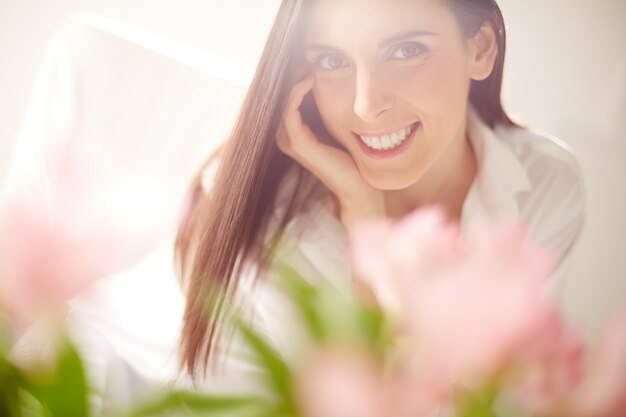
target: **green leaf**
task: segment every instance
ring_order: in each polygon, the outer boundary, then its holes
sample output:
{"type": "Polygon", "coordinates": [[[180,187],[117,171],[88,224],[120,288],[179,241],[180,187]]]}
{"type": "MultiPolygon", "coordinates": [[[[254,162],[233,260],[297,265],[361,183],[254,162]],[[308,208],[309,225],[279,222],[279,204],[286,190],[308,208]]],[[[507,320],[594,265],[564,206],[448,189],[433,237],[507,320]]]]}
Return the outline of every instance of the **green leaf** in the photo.
{"type": "Polygon", "coordinates": [[[11,334],[12,332],[10,322],[11,324],[11,319],[2,309],[2,305],[0,305],[0,357],[6,358],[11,348],[12,343],[11,340],[11,334]]]}
{"type": "Polygon", "coordinates": [[[461,417],[495,417],[496,415],[494,411],[494,403],[498,394],[498,390],[496,384],[486,384],[483,388],[472,391],[467,391],[461,394],[457,403],[457,414],[461,417]]]}
{"type": "Polygon", "coordinates": [[[197,415],[207,416],[218,415],[222,416],[226,413],[232,417],[253,417],[265,415],[274,406],[263,398],[249,397],[211,396],[192,392],[180,391],[173,391],[156,401],[145,405],[136,409],[124,415],[128,417],[150,417],[178,411],[185,411],[184,415],[197,415]]]}
{"type": "Polygon", "coordinates": [[[348,300],[333,288],[323,287],[320,291],[318,311],[327,330],[329,341],[342,342],[359,346],[366,346],[371,347],[378,351],[382,352],[389,341],[386,323],[383,313],[379,310],[361,303],[356,300],[348,300]]]}
{"type": "Polygon", "coordinates": [[[89,417],[88,384],[83,365],[78,353],[69,341],[65,340],[59,347],[59,354],[54,369],[24,375],[23,388],[37,399],[43,406],[47,414],[53,417],[89,417]]]}
{"type": "Polygon", "coordinates": [[[244,339],[252,349],[259,359],[259,364],[265,369],[269,384],[277,395],[280,406],[280,413],[287,415],[296,415],[296,409],[295,400],[292,388],[293,382],[293,377],[288,365],[271,345],[249,325],[236,317],[235,322],[244,339]]]}
{"type": "Polygon", "coordinates": [[[19,389],[19,397],[20,417],[46,417],[49,415],[41,403],[30,393],[22,389],[19,389]]]}
{"type": "Polygon", "coordinates": [[[321,343],[328,339],[328,330],[325,325],[324,318],[319,315],[319,290],[311,285],[294,269],[288,265],[280,262],[275,262],[275,267],[279,274],[279,285],[287,294],[291,298],[299,312],[309,332],[316,342],[321,343]]]}
{"type": "Polygon", "coordinates": [[[21,414],[18,401],[19,397],[19,376],[18,371],[12,364],[8,362],[4,353],[0,353],[0,416],[4,416],[19,417],[21,414]]]}
{"type": "Polygon", "coordinates": [[[383,313],[380,309],[343,296],[338,290],[329,285],[312,286],[304,279],[289,265],[276,261],[274,267],[279,273],[278,283],[293,301],[295,307],[303,319],[306,327],[313,338],[318,344],[333,343],[338,343],[372,347],[376,353],[382,356],[390,344],[390,334],[389,327],[383,313]]]}

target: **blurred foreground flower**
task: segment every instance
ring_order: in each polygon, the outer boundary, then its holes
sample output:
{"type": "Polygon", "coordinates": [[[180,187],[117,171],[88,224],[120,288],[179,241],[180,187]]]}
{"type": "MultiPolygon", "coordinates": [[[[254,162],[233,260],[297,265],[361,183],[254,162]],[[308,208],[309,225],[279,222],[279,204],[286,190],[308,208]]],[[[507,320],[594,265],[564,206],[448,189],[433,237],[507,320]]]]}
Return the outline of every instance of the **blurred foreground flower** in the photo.
{"type": "Polygon", "coordinates": [[[53,310],[95,280],[133,264],[155,244],[159,228],[161,200],[168,197],[160,195],[156,184],[138,176],[128,176],[121,180],[115,166],[108,165],[104,156],[81,149],[78,145],[52,159],[46,191],[29,195],[27,190],[22,194],[5,198],[0,208],[0,301],[22,327],[40,313],[53,310]]]}
{"type": "Polygon", "coordinates": [[[363,225],[352,234],[354,271],[385,298],[381,299],[382,306],[394,312],[399,325],[406,336],[411,353],[410,366],[420,372],[443,372],[466,383],[484,382],[517,355],[527,350],[540,339],[561,332],[557,309],[543,294],[543,284],[550,274],[551,264],[548,254],[526,241],[522,229],[515,226],[496,227],[485,224],[476,227],[463,237],[455,224],[448,223],[441,212],[435,209],[416,212],[397,223],[385,222],[363,225]]]}
{"type": "MultiPolygon", "coordinates": [[[[172,390],[151,403],[129,412],[128,416],[143,417],[173,413],[180,415],[319,417],[419,417],[423,416],[496,417],[501,399],[538,417],[623,417],[626,404],[626,312],[607,325],[594,355],[586,355],[580,336],[568,329],[557,308],[544,289],[553,265],[547,252],[530,243],[520,226],[477,224],[463,235],[456,224],[447,221],[439,209],[419,210],[399,222],[381,221],[361,225],[351,236],[355,279],[370,289],[377,302],[346,297],[332,286],[312,286],[282,259],[275,260],[283,286],[310,335],[311,344],[296,362],[289,362],[243,318],[228,309],[226,313],[258,359],[268,397],[222,397],[172,390]]],[[[52,210],[38,211],[23,205],[8,206],[2,225],[2,273],[9,277],[0,288],[10,307],[16,310],[24,299],[27,310],[57,304],[89,282],[132,259],[132,252],[119,251],[117,245],[124,234],[116,228],[83,228],[93,224],[86,208],[68,197],[52,210]]],[[[0,399],[11,405],[0,411],[11,416],[21,416],[18,407],[29,402],[40,408],[54,407],[60,417],[73,408],[74,385],[80,394],[74,415],[88,417],[86,382],[80,360],[70,346],[57,352],[56,366],[43,373],[27,373],[9,363],[0,349],[0,399]],[[17,396],[16,380],[26,395],[17,396]]],[[[67,196],[79,195],[85,190],[70,187],[67,196]]],[[[104,214],[122,225],[125,221],[104,214]]]]}
{"type": "MultiPolygon", "coordinates": [[[[548,253],[530,242],[520,226],[477,224],[462,235],[457,224],[449,223],[439,209],[427,209],[415,212],[399,222],[381,221],[362,225],[351,234],[354,271],[377,295],[382,308],[390,314],[403,347],[392,374],[410,375],[415,388],[406,393],[418,391],[426,384],[442,383],[436,392],[450,394],[440,405],[444,409],[453,407],[460,416],[491,415],[497,395],[508,395],[518,400],[525,409],[547,416],[622,416],[626,383],[626,326],[613,325],[601,348],[606,354],[599,360],[586,363],[580,338],[568,331],[555,303],[545,293],[545,282],[549,277],[553,264],[548,253]]],[[[416,410],[412,415],[422,415],[416,410]]]]}
{"type": "Polygon", "coordinates": [[[303,417],[385,417],[389,416],[400,417],[430,416],[440,412],[450,395],[446,390],[444,381],[436,380],[417,379],[411,374],[394,371],[391,375],[387,375],[381,362],[356,350],[326,348],[320,350],[307,361],[306,367],[300,370],[297,383],[299,399],[303,417]]]}
{"type": "Polygon", "coordinates": [[[74,144],[52,156],[47,162],[45,179],[31,188],[27,183],[4,196],[0,206],[0,415],[10,417],[35,416],[60,417],[89,417],[93,414],[88,403],[89,386],[81,358],[61,326],[65,302],[94,281],[131,265],[138,260],[154,246],[163,231],[162,222],[173,202],[160,189],[155,179],[119,171],[109,158],[91,145],[82,145],[78,136],[74,144]],[[37,328],[46,339],[45,349],[30,356],[28,362],[16,359],[9,353],[17,337],[36,320],[44,319],[37,328]]]}
{"type": "Polygon", "coordinates": [[[605,326],[599,340],[597,347],[586,364],[586,371],[582,380],[569,394],[553,415],[561,416],[588,417],[614,417],[626,415],[626,310],[622,310],[620,314],[615,315],[605,326]]]}

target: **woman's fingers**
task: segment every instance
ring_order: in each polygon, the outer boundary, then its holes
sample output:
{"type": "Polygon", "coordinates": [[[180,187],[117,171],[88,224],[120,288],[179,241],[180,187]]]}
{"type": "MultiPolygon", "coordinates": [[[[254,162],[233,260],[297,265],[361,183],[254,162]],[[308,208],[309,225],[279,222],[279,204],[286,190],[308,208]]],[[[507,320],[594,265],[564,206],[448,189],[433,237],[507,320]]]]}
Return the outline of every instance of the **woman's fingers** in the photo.
{"type": "Polygon", "coordinates": [[[315,83],[315,79],[313,74],[309,74],[308,76],[294,85],[293,87],[287,103],[286,110],[288,112],[299,112],[299,108],[303,101],[305,95],[310,91],[311,91],[315,83]]]}
{"type": "Polygon", "coordinates": [[[366,209],[368,213],[372,211],[371,207],[364,206],[374,206],[375,211],[384,213],[384,206],[381,192],[372,188],[362,177],[351,155],[346,151],[321,142],[303,121],[300,109],[306,94],[310,92],[315,83],[314,77],[310,75],[303,80],[295,84],[289,96],[281,124],[276,137],[278,148],[293,159],[318,178],[335,196],[347,209],[342,208],[342,217],[351,218],[363,217],[360,212],[366,209]]]}
{"type": "Polygon", "coordinates": [[[348,153],[344,151],[321,142],[303,121],[300,109],[305,96],[313,88],[315,80],[312,74],[295,84],[289,97],[281,125],[277,137],[279,149],[291,157],[315,175],[331,189],[342,186],[334,183],[339,178],[346,178],[345,174],[348,170],[353,175],[347,176],[360,176],[352,159],[348,153]]]}
{"type": "MultiPolygon", "coordinates": [[[[313,75],[309,75],[303,80],[297,83],[293,88],[289,97],[283,118],[282,128],[284,129],[283,135],[279,135],[279,145],[286,146],[287,153],[291,155],[290,151],[293,147],[291,141],[314,140],[313,134],[307,126],[303,123],[300,108],[306,94],[312,89],[315,82],[313,75]]],[[[282,147],[281,150],[285,151],[282,147]]]]}

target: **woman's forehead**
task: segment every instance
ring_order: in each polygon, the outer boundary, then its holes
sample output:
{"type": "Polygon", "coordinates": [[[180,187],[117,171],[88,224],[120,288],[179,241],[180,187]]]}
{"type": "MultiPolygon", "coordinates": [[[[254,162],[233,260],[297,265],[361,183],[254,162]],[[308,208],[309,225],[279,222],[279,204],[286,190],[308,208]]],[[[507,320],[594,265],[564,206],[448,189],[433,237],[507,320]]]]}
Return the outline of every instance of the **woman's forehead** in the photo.
{"type": "Polygon", "coordinates": [[[417,31],[427,31],[437,33],[451,29],[450,25],[455,23],[454,17],[445,0],[312,0],[308,17],[307,43],[331,44],[336,42],[340,42],[345,38],[354,38],[364,36],[369,40],[376,38],[383,39],[398,32],[417,31]]]}

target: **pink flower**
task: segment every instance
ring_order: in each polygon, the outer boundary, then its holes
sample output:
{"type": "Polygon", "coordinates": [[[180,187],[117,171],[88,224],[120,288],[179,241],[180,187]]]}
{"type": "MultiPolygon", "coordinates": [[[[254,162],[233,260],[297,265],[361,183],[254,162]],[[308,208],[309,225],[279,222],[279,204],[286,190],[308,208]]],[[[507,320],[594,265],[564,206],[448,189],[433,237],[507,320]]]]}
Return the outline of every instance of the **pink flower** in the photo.
{"type": "Polygon", "coordinates": [[[565,400],[570,396],[572,391],[580,384],[585,372],[584,365],[584,352],[582,339],[579,335],[561,330],[556,329],[552,332],[546,332],[543,338],[535,341],[528,351],[524,352],[510,364],[502,381],[503,388],[508,395],[516,399],[535,414],[540,415],[551,415],[561,408],[565,400]]]}
{"type": "Polygon", "coordinates": [[[160,205],[161,197],[157,187],[144,177],[127,175],[122,182],[117,179],[119,175],[114,166],[108,166],[103,155],[95,155],[73,147],[71,152],[58,155],[52,159],[46,191],[30,197],[25,189],[24,195],[14,196],[4,202],[0,209],[0,299],[11,312],[16,320],[25,324],[41,311],[54,309],[95,280],[133,264],[154,244],[159,231],[158,222],[162,219],[160,205]]]}
{"type": "Polygon", "coordinates": [[[454,224],[446,222],[443,212],[435,207],[417,211],[412,215],[406,217],[397,222],[382,220],[375,222],[363,222],[351,231],[352,262],[354,271],[359,279],[372,288],[378,297],[378,301],[388,310],[396,313],[400,308],[400,295],[403,285],[413,282],[419,277],[429,277],[447,263],[453,261],[457,255],[459,239],[459,228],[454,224]]]}
{"type": "Polygon", "coordinates": [[[442,212],[436,208],[417,211],[397,223],[383,222],[364,226],[352,235],[354,269],[357,275],[373,288],[382,305],[394,313],[413,344],[410,356],[411,366],[418,372],[435,373],[446,372],[452,379],[471,384],[483,382],[495,375],[518,354],[526,350],[544,334],[559,331],[557,310],[544,298],[542,286],[553,266],[547,253],[529,243],[522,229],[515,225],[497,227],[485,223],[477,226],[462,235],[456,224],[446,222],[442,212]]]}
{"type": "Polygon", "coordinates": [[[595,354],[587,364],[587,371],[582,382],[572,393],[569,403],[568,415],[579,417],[623,417],[626,412],[626,310],[623,310],[607,323],[601,335],[595,354]]]}
{"type": "Polygon", "coordinates": [[[369,288],[381,307],[392,314],[402,346],[392,368],[386,368],[365,355],[350,356],[347,351],[323,350],[300,375],[299,391],[306,416],[362,417],[430,415],[434,410],[462,412],[460,398],[475,389],[494,388],[502,395],[519,403],[535,415],[547,417],[618,417],[626,411],[626,313],[607,327],[595,358],[585,358],[581,336],[567,329],[555,304],[547,296],[544,286],[554,266],[550,254],[529,241],[523,229],[517,225],[495,225],[483,222],[461,232],[458,225],[446,221],[441,211],[435,208],[417,211],[397,222],[382,221],[363,224],[352,231],[353,266],[359,283],[369,288]]]}
{"type": "Polygon", "coordinates": [[[441,381],[418,381],[403,373],[385,376],[381,365],[367,355],[355,350],[335,349],[322,349],[305,364],[307,365],[298,372],[297,394],[304,417],[416,417],[437,415],[437,410],[444,405],[449,396],[441,381]]]}
{"type": "Polygon", "coordinates": [[[511,370],[518,370],[521,376],[509,371],[517,380],[508,382],[511,386],[511,393],[535,415],[543,417],[622,417],[626,408],[626,311],[616,316],[605,327],[594,355],[584,356],[580,338],[570,334],[563,338],[540,345],[538,350],[531,352],[519,363],[513,365],[511,370]]]}

